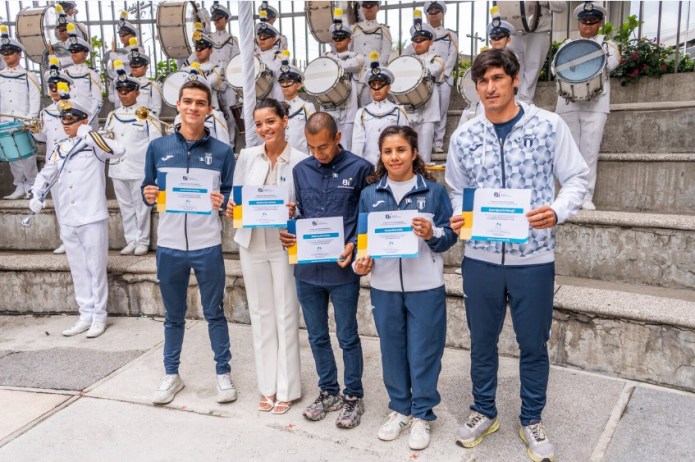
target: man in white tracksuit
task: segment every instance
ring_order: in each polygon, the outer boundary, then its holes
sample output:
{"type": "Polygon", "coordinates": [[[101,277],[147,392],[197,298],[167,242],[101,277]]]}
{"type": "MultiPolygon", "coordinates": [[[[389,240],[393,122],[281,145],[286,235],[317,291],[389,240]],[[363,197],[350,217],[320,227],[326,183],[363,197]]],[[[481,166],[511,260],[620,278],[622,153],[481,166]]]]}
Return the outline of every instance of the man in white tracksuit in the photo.
{"type": "Polygon", "coordinates": [[[541,14],[537,29],[533,32],[518,31],[518,35],[514,36],[509,46],[519,57],[522,71],[517,97],[521,101],[529,103],[533,101],[535,94],[538,77],[546,59],[551,43],[550,33],[552,24],[552,13],[563,13],[567,7],[565,1],[541,1],[539,6],[541,14]]]}
{"type": "MultiPolygon", "coordinates": [[[[383,67],[387,66],[391,52],[392,46],[392,38],[388,25],[377,22],[376,18],[379,8],[380,1],[364,1],[360,3],[362,13],[365,19],[352,26],[352,33],[351,50],[363,56],[368,56],[373,52],[377,52],[379,56],[379,62],[383,67]]],[[[359,103],[360,107],[364,107],[372,101],[371,94],[368,87],[364,82],[360,82],[359,87],[359,103]]]]}
{"type": "MultiPolygon", "coordinates": [[[[20,64],[24,47],[17,41],[10,38],[7,26],[3,25],[0,29],[0,53],[7,68],[0,70],[0,113],[8,115],[0,118],[0,123],[16,121],[12,116],[27,118],[37,118],[40,110],[40,85],[34,75],[23,68],[20,64]]],[[[37,165],[35,153],[26,157],[9,162],[15,191],[3,199],[19,199],[28,198],[32,185],[37,174],[37,165]]]]}
{"type": "Polygon", "coordinates": [[[556,111],[566,122],[589,168],[588,188],[582,204],[582,210],[596,210],[593,200],[593,196],[596,182],[598,158],[605,125],[610,108],[610,72],[620,64],[620,53],[616,44],[602,35],[598,35],[598,31],[602,24],[606,11],[602,6],[588,2],[580,5],[575,9],[573,14],[579,22],[579,31],[582,39],[588,39],[600,43],[606,55],[607,61],[603,76],[603,92],[589,101],[575,102],[566,102],[563,98],[558,97],[556,111]]]}

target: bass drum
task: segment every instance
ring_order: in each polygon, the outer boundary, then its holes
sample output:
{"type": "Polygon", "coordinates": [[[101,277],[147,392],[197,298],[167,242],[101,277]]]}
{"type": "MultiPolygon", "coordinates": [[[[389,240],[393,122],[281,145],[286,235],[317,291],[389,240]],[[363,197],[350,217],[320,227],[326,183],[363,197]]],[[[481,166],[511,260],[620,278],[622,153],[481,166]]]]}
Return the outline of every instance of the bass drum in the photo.
{"type": "Polygon", "coordinates": [[[522,1],[518,2],[512,1],[496,1],[495,4],[499,7],[501,18],[510,23],[515,27],[517,31],[526,33],[533,32],[537,29],[541,14],[540,5],[538,1],[522,1]]]}
{"type": "Polygon", "coordinates": [[[26,8],[21,10],[18,14],[16,20],[16,35],[17,39],[25,49],[26,56],[35,63],[42,64],[44,53],[52,43],[56,42],[55,31],[58,16],[53,5],[39,8],[26,8]]]}
{"type": "Polygon", "coordinates": [[[607,62],[606,56],[602,46],[593,40],[581,39],[565,43],[559,48],[552,62],[551,71],[555,74],[558,94],[568,102],[589,101],[603,92],[603,75],[607,62]]]}
{"type": "Polygon", "coordinates": [[[176,2],[172,1],[165,1],[158,4],[156,20],[157,32],[158,37],[162,50],[167,57],[174,59],[185,59],[189,57],[193,51],[194,47],[192,36],[195,30],[194,23],[201,22],[206,31],[209,27],[209,21],[206,21],[206,15],[200,10],[193,1],[176,2]]]}
{"type": "Polygon", "coordinates": [[[171,74],[166,78],[162,87],[163,100],[168,105],[172,107],[176,107],[176,103],[178,100],[180,87],[189,79],[189,73],[184,71],[179,71],[171,74]]]}
{"type": "Polygon", "coordinates": [[[333,12],[335,8],[341,8],[349,26],[358,23],[358,18],[357,11],[359,7],[359,2],[355,1],[307,1],[305,5],[306,19],[311,33],[318,42],[329,44],[333,41],[328,29],[333,23],[333,12]]]}
{"type": "MultiPolygon", "coordinates": [[[[260,99],[264,98],[270,94],[274,81],[272,72],[268,71],[266,65],[258,57],[254,56],[255,91],[256,95],[256,99],[260,99]]],[[[231,59],[225,70],[225,78],[232,88],[243,96],[243,85],[242,62],[240,54],[231,59]]]]}
{"type": "Polygon", "coordinates": [[[320,57],[309,63],[304,72],[304,80],[303,84],[307,93],[315,97],[321,104],[336,107],[341,105],[350,98],[351,88],[350,76],[344,74],[343,69],[338,62],[331,58],[327,57],[320,57]]]}
{"type": "Polygon", "coordinates": [[[464,75],[459,77],[457,84],[458,91],[467,103],[469,108],[474,107],[481,101],[477,92],[476,86],[471,77],[471,69],[469,68],[464,75]]]}
{"type": "Polygon", "coordinates": [[[391,87],[391,93],[398,104],[410,106],[417,109],[425,105],[429,100],[432,94],[434,84],[428,70],[422,64],[417,58],[410,56],[401,56],[396,58],[388,65],[388,69],[394,74],[395,80],[391,87]]]}

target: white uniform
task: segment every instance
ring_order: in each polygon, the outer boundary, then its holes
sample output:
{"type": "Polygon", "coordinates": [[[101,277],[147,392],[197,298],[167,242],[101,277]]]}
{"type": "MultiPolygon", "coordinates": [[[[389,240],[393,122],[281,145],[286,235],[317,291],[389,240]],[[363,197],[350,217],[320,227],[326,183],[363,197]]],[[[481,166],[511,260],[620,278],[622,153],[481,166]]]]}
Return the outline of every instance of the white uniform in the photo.
{"type": "Polygon", "coordinates": [[[358,107],[358,97],[359,81],[364,63],[364,57],[360,54],[350,51],[339,53],[329,51],[324,55],[334,59],[340,64],[343,69],[344,73],[350,75],[351,87],[351,92],[349,97],[343,105],[335,108],[324,107],[323,110],[333,116],[338,126],[338,130],[342,133],[341,141],[344,148],[349,151],[351,151],[354,122],[358,107]]]}
{"type": "MultiPolygon", "coordinates": [[[[379,61],[381,66],[387,66],[392,48],[392,39],[388,25],[381,24],[374,20],[365,20],[355,24],[352,28],[352,39],[350,47],[351,50],[363,56],[368,56],[373,51],[379,52],[379,61]]],[[[359,99],[360,107],[364,107],[372,101],[371,94],[367,85],[363,82],[359,82],[359,99]]]]}
{"type": "Polygon", "coordinates": [[[315,104],[305,101],[298,96],[291,100],[286,101],[290,107],[288,115],[288,127],[286,131],[286,139],[291,147],[303,153],[309,154],[306,142],[305,131],[306,122],[311,115],[316,112],[315,104]]]}
{"type": "MultiPolygon", "coordinates": [[[[59,61],[62,68],[66,68],[73,65],[73,63],[70,52],[62,56],[58,56],[59,61]]],[[[70,45],[69,40],[65,41],[57,41],[51,45],[55,48],[63,48],[67,51],[70,45]]]]}
{"type": "MultiPolygon", "coordinates": [[[[35,118],[39,117],[41,89],[35,76],[20,66],[0,70],[0,113],[24,117],[35,118]]],[[[9,163],[15,189],[24,192],[29,192],[37,173],[36,154],[29,157],[15,161],[9,163]]],[[[14,121],[13,117],[0,117],[2,123],[14,121]]]]}
{"type": "Polygon", "coordinates": [[[258,57],[273,73],[273,81],[271,91],[269,96],[279,101],[284,101],[284,96],[282,92],[282,89],[277,82],[277,77],[280,72],[280,68],[282,64],[282,59],[281,54],[277,49],[273,48],[268,50],[255,53],[258,57]]]}
{"type": "MultiPolygon", "coordinates": [[[[238,39],[225,30],[212,32],[209,36],[213,42],[213,51],[209,60],[216,65],[221,70],[223,77],[231,59],[240,53],[240,49],[238,39]]],[[[236,124],[228,108],[237,104],[237,96],[235,91],[228,83],[221,97],[223,106],[222,112],[226,114],[230,144],[233,145],[236,137],[236,124]]]]}
{"type": "MultiPolygon", "coordinates": [[[[435,84],[430,98],[426,104],[417,110],[413,110],[411,106],[406,106],[407,113],[410,125],[418,134],[418,149],[420,157],[427,163],[431,161],[431,156],[435,133],[435,124],[441,119],[439,91],[440,86],[435,84]]],[[[421,55],[414,55],[429,71],[435,82],[438,82],[443,74],[445,66],[444,62],[441,57],[430,51],[421,55]]]]}
{"type": "MultiPolygon", "coordinates": [[[[53,103],[40,111],[39,118],[43,127],[40,133],[33,134],[35,141],[46,143],[46,157],[48,157],[54,150],[58,141],[64,139],[66,135],[60,117],[60,109],[54,101],[53,103]]],[[[58,218],[59,198],[57,194],[51,194],[54,209],[56,214],[56,218],[58,218]]]]}
{"type": "MultiPolygon", "coordinates": [[[[229,143],[228,127],[223,115],[219,110],[213,109],[211,114],[206,117],[204,126],[210,130],[210,136],[219,140],[228,145],[229,143]]],[[[174,125],[180,124],[180,116],[178,113],[174,120],[174,125]]]]}
{"type": "Polygon", "coordinates": [[[605,124],[610,108],[610,72],[620,64],[620,53],[616,44],[610,40],[604,40],[604,35],[598,35],[590,39],[602,45],[607,57],[607,62],[603,76],[603,82],[604,92],[590,101],[566,103],[565,98],[558,97],[556,111],[566,122],[581,153],[589,168],[588,187],[584,201],[592,201],[595,188],[598,158],[605,124]]]}
{"type": "Polygon", "coordinates": [[[410,125],[405,110],[387,99],[379,102],[372,102],[365,107],[358,110],[355,118],[351,152],[364,158],[376,166],[380,155],[378,143],[379,137],[384,128],[394,125],[406,126],[410,125]]]}
{"type": "Polygon", "coordinates": [[[106,308],[108,292],[106,264],[108,249],[108,214],[105,191],[105,162],[109,159],[116,159],[124,155],[124,150],[116,141],[100,138],[109,151],[102,149],[89,132],[92,127],[85,125],[78,130],[78,137],[65,139],[58,143],[52,153],[48,156],[46,164],[35,181],[34,190],[40,194],[55,175],[60,176],[52,190],[59,199],[61,206],[57,211],[60,227],[60,235],[65,247],[74,285],[75,296],[80,312],[80,320],[89,323],[94,321],[105,322],[107,315],[106,308]],[[70,153],[79,142],[77,149],[70,153]]]}
{"type": "Polygon", "coordinates": [[[136,107],[144,107],[148,108],[152,115],[156,117],[159,117],[162,107],[162,91],[158,82],[149,79],[145,76],[140,77],[130,77],[139,81],[140,85],[139,94],[136,101],[136,107]]]}
{"type": "Polygon", "coordinates": [[[71,99],[75,100],[92,114],[90,123],[94,128],[98,123],[98,116],[103,103],[102,90],[102,86],[99,75],[85,64],[73,64],[64,70],[65,74],[72,78],[74,82],[70,89],[70,93],[71,99]]]}
{"type": "MultiPolygon", "coordinates": [[[[286,36],[282,34],[278,34],[276,40],[273,45],[271,49],[275,52],[279,52],[280,53],[286,49],[288,49],[288,41],[286,36]]],[[[261,53],[260,47],[256,41],[254,41],[254,50],[256,54],[261,53]]]]}
{"type": "Polygon", "coordinates": [[[147,120],[139,122],[135,116],[136,105],[129,107],[122,107],[109,113],[104,128],[113,132],[116,140],[125,148],[126,154],[121,158],[109,164],[108,176],[112,179],[123,222],[123,227],[126,243],[149,246],[150,240],[150,228],[151,208],[145,204],[142,198],[141,186],[144,176],[146,151],[150,141],[159,138],[162,134],[157,124],[147,120]]]}
{"type": "MultiPolygon", "coordinates": [[[[210,85],[211,93],[211,104],[215,109],[219,110],[220,108],[218,95],[226,90],[227,86],[226,80],[224,78],[224,70],[222,70],[210,61],[204,63],[200,63],[200,71],[206,79],[210,85]]],[[[188,72],[193,68],[189,65],[181,70],[185,72],[188,72]]]]}
{"type": "Polygon", "coordinates": [[[528,103],[532,102],[534,97],[538,78],[541,69],[545,62],[550,45],[550,35],[552,19],[552,13],[561,13],[565,11],[567,2],[563,1],[539,1],[541,15],[537,29],[532,33],[525,33],[521,31],[514,35],[508,47],[516,53],[522,63],[520,84],[518,88],[517,98],[528,103]]]}

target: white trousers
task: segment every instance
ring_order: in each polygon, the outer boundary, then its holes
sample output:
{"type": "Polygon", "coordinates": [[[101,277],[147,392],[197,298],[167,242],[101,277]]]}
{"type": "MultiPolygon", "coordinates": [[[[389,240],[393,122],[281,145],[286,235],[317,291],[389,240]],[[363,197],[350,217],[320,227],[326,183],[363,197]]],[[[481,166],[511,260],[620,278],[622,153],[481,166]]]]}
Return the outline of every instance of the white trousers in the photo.
{"type": "Polygon", "coordinates": [[[440,118],[435,127],[434,138],[434,147],[443,149],[447,122],[447,115],[451,97],[452,86],[446,82],[438,84],[439,101],[440,109],[440,118]]]}
{"type": "Polygon", "coordinates": [[[604,129],[608,114],[599,112],[578,111],[574,111],[560,114],[569,127],[573,137],[583,157],[589,168],[588,189],[583,201],[593,201],[593,198],[597,175],[597,165],[604,129]]]}
{"type": "Polygon", "coordinates": [[[419,154],[425,163],[429,163],[431,160],[432,149],[435,129],[435,122],[419,122],[411,123],[411,127],[417,132],[418,138],[418,148],[419,154]]]}
{"type": "Polygon", "coordinates": [[[108,294],[107,272],[106,268],[108,251],[108,218],[100,221],[79,226],[60,225],[61,238],[64,244],[72,276],[76,301],[78,305],[80,314],[80,320],[90,323],[94,321],[105,322],[107,315],[106,309],[108,294]]]}
{"type": "Polygon", "coordinates": [[[338,129],[341,133],[341,144],[345,150],[350,151],[352,146],[352,140],[354,124],[354,118],[353,121],[349,123],[348,122],[338,123],[338,129]]]}
{"type": "Polygon", "coordinates": [[[143,180],[123,180],[112,178],[116,197],[121,213],[126,243],[134,242],[138,244],[150,245],[150,238],[151,208],[146,205],[142,199],[140,186],[143,180]]]}
{"type": "Polygon", "coordinates": [[[287,401],[298,399],[301,395],[301,383],[298,329],[299,307],[292,267],[288,262],[287,254],[280,244],[278,231],[274,229],[254,229],[248,249],[240,246],[240,262],[246,290],[251,322],[259,392],[264,396],[276,395],[278,400],[287,401]]]}
{"type": "Polygon", "coordinates": [[[533,101],[535,94],[538,77],[541,69],[545,62],[550,45],[550,37],[549,32],[538,32],[536,33],[528,33],[521,35],[514,35],[508,47],[517,54],[521,64],[521,77],[517,97],[522,101],[529,103],[533,101]]]}
{"type": "Polygon", "coordinates": [[[26,192],[30,192],[38,172],[36,155],[32,155],[32,156],[14,161],[9,162],[11,173],[13,177],[13,183],[16,189],[26,192]]]}

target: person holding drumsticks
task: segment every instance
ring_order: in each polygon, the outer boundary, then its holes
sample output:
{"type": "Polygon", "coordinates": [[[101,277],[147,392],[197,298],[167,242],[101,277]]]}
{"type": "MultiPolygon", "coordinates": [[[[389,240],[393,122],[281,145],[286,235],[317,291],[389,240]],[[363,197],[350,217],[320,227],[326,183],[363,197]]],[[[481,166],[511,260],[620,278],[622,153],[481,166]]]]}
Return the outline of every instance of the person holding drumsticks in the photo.
{"type": "Polygon", "coordinates": [[[470,71],[484,111],[452,133],[444,178],[450,187],[455,214],[451,219],[452,228],[458,233],[464,225],[470,227],[462,215],[464,190],[468,188],[503,189],[512,195],[532,190],[528,214],[528,240],[523,243],[476,240],[467,240],[462,268],[466,315],[471,337],[471,372],[473,402],[470,415],[456,433],[457,442],[468,449],[480,444],[484,437],[498,430],[496,398],[498,359],[498,342],[508,302],[520,352],[521,408],[519,432],[533,460],[554,460],[555,452],[540,418],[546,402],[549,372],[548,343],[552,322],[555,268],[554,264],[555,234],[554,227],[576,214],[586,190],[588,170],[566,124],[558,115],[515,100],[515,90],[519,83],[519,62],[513,51],[505,47],[478,54],[470,71]],[[555,180],[562,186],[555,196],[555,180]]]}
{"type": "Polygon", "coordinates": [[[590,170],[588,178],[588,188],[582,203],[582,210],[596,210],[593,200],[593,196],[596,182],[598,159],[606,121],[610,110],[610,74],[620,63],[620,52],[616,44],[603,35],[598,34],[606,13],[605,8],[598,3],[586,2],[576,7],[573,14],[579,23],[578,27],[581,38],[595,41],[602,46],[607,60],[603,75],[603,92],[590,101],[567,102],[564,98],[558,96],[556,111],[566,122],[590,170]]]}
{"type": "Polygon", "coordinates": [[[408,444],[411,449],[422,450],[430,444],[430,422],[436,419],[433,409],[441,400],[437,385],[446,338],[446,295],[443,272],[443,253],[456,243],[457,237],[448,222],[453,210],[445,187],[435,182],[418,153],[417,133],[408,126],[391,126],[384,129],[378,139],[380,154],[375,173],[368,178],[369,185],[362,191],[359,206],[360,213],[406,210],[417,210],[418,216],[412,220],[413,231],[418,238],[418,252],[416,258],[391,258],[373,259],[368,256],[358,257],[353,266],[355,272],[362,276],[371,273],[370,290],[373,316],[380,340],[384,382],[390,400],[389,405],[391,412],[377,434],[378,438],[385,441],[395,440],[403,430],[412,425],[408,444]]]}

